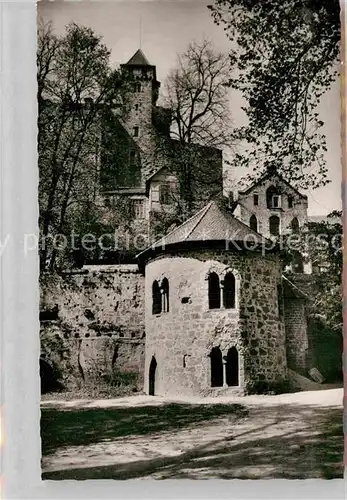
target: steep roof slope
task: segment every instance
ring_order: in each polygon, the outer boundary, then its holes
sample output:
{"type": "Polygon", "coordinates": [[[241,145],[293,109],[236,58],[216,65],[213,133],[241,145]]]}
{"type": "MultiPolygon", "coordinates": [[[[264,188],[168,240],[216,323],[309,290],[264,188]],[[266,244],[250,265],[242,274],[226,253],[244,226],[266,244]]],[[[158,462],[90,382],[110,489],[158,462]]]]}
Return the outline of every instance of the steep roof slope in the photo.
{"type": "Polygon", "coordinates": [[[268,240],[232,215],[232,213],[221,210],[215,201],[212,201],[182,224],[157,241],[138,255],[139,259],[146,254],[160,250],[164,251],[168,247],[198,243],[217,242],[227,242],[248,243],[248,249],[253,249],[258,248],[268,242],[272,247],[272,242],[268,240]]]}
{"type": "Polygon", "coordinates": [[[262,175],[256,180],[249,185],[245,190],[240,190],[239,193],[241,196],[250,193],[253,189],[269,179],[274,178],[279,181],[284,183],[285,184],[293,190],[302,198],[306,199],[308,197],[306,196],[301,193],[284,178],[281,174],[274,170],[270,169],[269,169],[262,175]]]}
{"type": "Polygon", "coordinates": [[[138,49],[136,52],[129,60],[125,65],[130,66],[151,66],[148,60],[141,49],[138,49]]]}

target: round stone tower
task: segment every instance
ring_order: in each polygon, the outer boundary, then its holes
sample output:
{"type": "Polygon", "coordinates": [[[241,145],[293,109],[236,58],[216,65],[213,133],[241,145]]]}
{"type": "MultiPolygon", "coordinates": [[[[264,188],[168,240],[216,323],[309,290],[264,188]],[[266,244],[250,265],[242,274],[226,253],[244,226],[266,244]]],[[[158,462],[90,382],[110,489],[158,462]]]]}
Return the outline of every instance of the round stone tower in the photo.
{"type": "Polygon", "coordinates": [[[278,250],[267,240],[230,214],[222,211],[215,202],[211,202],[190,219],[139,255],[139,259],[145,273],[145,323],[146,335],[144,388],[146,393],[165,396],[189,395],[194,396],[222,395],[233,393],[263,392],[283,383],[287,377],[285,333],[283,318],[281,283],[282,264],[278,250]]]}

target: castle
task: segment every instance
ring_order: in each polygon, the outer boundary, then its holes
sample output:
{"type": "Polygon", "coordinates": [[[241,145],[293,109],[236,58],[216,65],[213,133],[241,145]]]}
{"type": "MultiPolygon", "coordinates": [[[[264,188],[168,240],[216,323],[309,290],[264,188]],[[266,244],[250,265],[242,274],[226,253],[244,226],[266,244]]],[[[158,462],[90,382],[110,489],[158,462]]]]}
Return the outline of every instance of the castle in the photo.
{"type": "Polygon", "coordinates": [[[149,232],[149,226],[155,222],[156,217],[173,211],[175,202],[182,196],[182,173],[179,166],[180,158],[186,154],[192,163],[191,176],[192,189],[199,201],[208,200],[221,193],[223,188],[222,175],[222,153],[219,149],[195,144],[183,144],[170,137],[171,110],[157,105],[160,83],[157,79],[155,66],[150,64],[140,48],[127,63],[121,65],[122,71],[130,74],[135,83],[128,97],[129,103],[126,115],[118,119],[117,142],[111,132],[111,138],[104,131],[104,141],[108,141],[102,157],[101,166],[101,178],[102,194],[111,208],[112,202],[120,197],[128,199],[132,204],[135,227],[149,232]]]}
{"type": "MultiPolygon", "coordinates": [[[[311,358],[306,309],[308,297],[294,282],[283,276],[284,265],[281,251],[271,238],[302,231],[307,225],[307,198],[275,171],[267,171],[255,182],[232,199],[227,208],[212,200],[215,187],[202,199],[203,205],[194,215],[138,254],[136,264],[89,265],[62,273],[57,281],[41,288],[41,327],[42,365],[59,367],[63,383],[68,385],[71,377],[86,382],[118,372],[130,373],[137,377],[137,387],[152,395],[174,395],[200,396],[258,392],[284,387],[288,379],[290,370],[306,375],[311,365],[311,358]]],[[[156,78],[156,70],[140,50],[123,66],[137,77],[129,115],[122,125],[127,139],[126,168],[109,157],[105,159],[105,164],[114,166],[117,189],[104,190],[103,195],[107,198],[123,196],[133,201],[135,219],[148,228],[154,214],[170,209],[170,194],[178,190],[179,176],[164,156],[156,156],[153,134],[162,134],[169,142],[169,112],[156,106],[160,84],[156,78]]],[[[222,156],[220,151],[195,146],[201,151],[216,174],[218,189],[222,186],[222,156]]],[[[311,272],[308,266],[301,271],[311,272]]]]}

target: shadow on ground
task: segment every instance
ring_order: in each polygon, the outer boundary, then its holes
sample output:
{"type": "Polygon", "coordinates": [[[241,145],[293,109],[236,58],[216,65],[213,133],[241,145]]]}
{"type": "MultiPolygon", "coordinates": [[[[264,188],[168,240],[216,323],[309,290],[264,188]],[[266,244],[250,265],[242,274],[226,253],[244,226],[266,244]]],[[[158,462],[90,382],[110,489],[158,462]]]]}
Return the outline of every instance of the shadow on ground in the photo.
{"type": "Polygon", "coordinates": [[[232,415],[243,418],[230,419],[230,439],[212,439],[183,452],[178,456],[164,456],[99,467],[84,467],[44,473],[42,479],[119,479],[149,478],[158,479],[230,479],[234,478],[245,479],[302,479],[317,478],[330,479],[343,477],[343,441],[342,408],[286,405],[267,407],[249,407],[249,414],[239,405],[201,405],[197,406],[170,404],[162,407],[146,407],[125,409],[74,411],[65,411],[42,410],[42,433],[44,454],[49,453],[62,446],[84,444],[122,436],[147,435],[171,430],[177,432],[195,424],[203,434],[212,420],[224,419],[220,424],[225,426],[225,416],[232,415]]]}
{"type": "Polygon", "coordinates": [[[171,403],[159,406],[147,406],[124,408],[103,408],[63,410],[41,409],[41,428],[42,454],[47,455],[62,447],[83,446],[122,437],[144,435],[167,431],[179,430],[213,420],[219,417],[234,416],[240,417],[248,413],[241,404],[192,405],[171,403]]]}

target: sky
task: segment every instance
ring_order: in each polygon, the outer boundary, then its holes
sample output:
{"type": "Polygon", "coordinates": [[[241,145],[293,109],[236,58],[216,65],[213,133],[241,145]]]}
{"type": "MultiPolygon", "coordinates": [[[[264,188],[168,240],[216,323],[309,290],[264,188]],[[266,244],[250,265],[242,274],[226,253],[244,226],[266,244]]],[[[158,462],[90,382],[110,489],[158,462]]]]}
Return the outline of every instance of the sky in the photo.
{"type": "MultiPolygon", "coordinates": [[[[222,28],[215,25],[207,6],[214,0],[120,0],[96,1],[40,0],[37,5],[38,17],[46,21],[51,21],[56,32],[62,33],[66,25],[72,21],[90,27],[103,37],[103,42],[111,51],[111,62],[115,65],[127,62],[140,46],[151,64],[156,65],[158,80],[163,82],[168,73],[175,65],[177,54],[183,52],[192,40],[200,41],[205,37],[211,40],[217,50],[227,53],[231,43],[227,38],[222,28]]],[[[323,98],[318,110],[325,124],[323,130],[327,140],[327,148],[326,159],[329,171],[330,184],[319,189],[304,192],[308,197],[308,215],[324,215],[341,208],[341,181],[342,177],[340,135],[340,87],[337,80],[323,98]]],[[[230,104],[235,125],[244,122],[244,114],[241,109],[242,101],[240,95],[230,91],[230,104]]],[[[236,169],[228,174],[237,180],[248,172],[244,170],[236,169]]]]}

